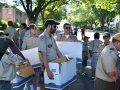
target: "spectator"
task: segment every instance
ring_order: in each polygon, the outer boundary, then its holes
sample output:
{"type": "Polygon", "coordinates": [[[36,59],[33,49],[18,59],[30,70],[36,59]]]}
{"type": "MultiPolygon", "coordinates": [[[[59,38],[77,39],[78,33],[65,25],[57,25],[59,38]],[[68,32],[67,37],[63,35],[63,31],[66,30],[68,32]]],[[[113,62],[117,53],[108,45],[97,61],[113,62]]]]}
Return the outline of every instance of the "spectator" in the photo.
{"type": "Polygon", "coordinates": [[[64,34],[59,34],[56,39],[56,41],[64,41],[75,42],[79,40],[77,39],[76,36],[70,34],[71,29],[71,25],[69,23],[65,23],[63,26],[64,30],[64,34]]]}
{"type": "Polygon", "coordinates": [[[85,71],[85,67],[87,66],[88,55],[89,51],[88,46],[88,39],[91,38],[86,36],[85,35],[83,44],[82,57],[82,71],[81,76],[83,77],[87,77],[87,74],[83,71],[85,71]]]}
{"type": "Polygon", "coordinates": [[[7,36],[17,44],[18,39],[18,35],[16,30],[13,26],[13,22],[12,21],[8,21],[8,25],[9,27],[5,30],[4,31],[5,34],[10,34],[7,36]]]}
{"type": "Polygon", "coordinates": [[[98,59],[98,55],[99,45],[102,44],[102,41],[99,40],[99,35],[100,37],[99,33],[95,32],[97,33],[94,33],[94,40],[90,42],[89,51],[91,58],[92,56],[91,61],[92,73],[92,77],[90,77],[90,81],[94,81],[96,68],[97,63],[98,59]]]}
{"type": "Polygon", "coordinates": [[[21,47],[23,42],[23,38],[25,34],[26,30],[26,23],[22,23],[20,26],[20,49],[21,47]]]}
{"type": "Polygon", "coordinates": [[[85,34],[85,30],[84,25],[81,29],[81,33],[82,39],[83,41],[85,34]]]}
{"type": "Polygon", "coordinates": [[[96,77],[95,81],[94,90],[117,90],[115,86],[115,84],[118,74],[117,76],[116,68],[116,64],[118,55],[118,51],[120,51],[120,33],[118,33],[114,35],[112,39],[112,42],[103,49],[99,56],[97,65],[96,70],[96,77]]]}
{"type": "Polygon", "coordinates": [[[75,26],[74,31],[74,35],[78,36],[77,35],[78,30],[77,26],[75,26]]]}

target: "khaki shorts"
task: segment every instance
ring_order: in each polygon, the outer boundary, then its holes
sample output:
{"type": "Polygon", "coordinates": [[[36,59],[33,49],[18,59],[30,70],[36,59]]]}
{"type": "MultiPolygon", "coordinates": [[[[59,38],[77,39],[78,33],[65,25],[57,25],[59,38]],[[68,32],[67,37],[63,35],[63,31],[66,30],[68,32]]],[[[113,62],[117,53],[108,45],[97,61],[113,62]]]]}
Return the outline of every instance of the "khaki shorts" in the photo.
{"type": "Polygon", "coordinates": [[[94,70],[96,67],[98,59],[98,55],[95,53],[92,54],[91,62],[91,66],[94,70]]]}

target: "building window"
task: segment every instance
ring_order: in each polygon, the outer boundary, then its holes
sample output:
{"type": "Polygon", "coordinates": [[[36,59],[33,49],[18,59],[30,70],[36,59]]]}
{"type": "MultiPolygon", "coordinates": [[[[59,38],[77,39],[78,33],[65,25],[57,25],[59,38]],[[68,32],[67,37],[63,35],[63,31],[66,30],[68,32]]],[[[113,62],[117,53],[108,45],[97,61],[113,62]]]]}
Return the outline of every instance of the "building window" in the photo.
{"type": "Polygon", "coordinates": [[[12,19],[10,18],[8,18],[8,21],[12,21],[12,19]]]}
{"type": "Polygon", "coordinates": [[[8,10],[8,14],[12,14],[12,9],[10,7],[8,10]]]}
{"type": "Polygon", "coordinates": [[[22,23],[20,19],[20,25],[22,23]]]}
{"type": "Polygon", "coordinates": [[[22,13],[20,11],[20,15],[22,18],[22,13]]]}
{"type": "Polygon", "coordinates": [[[16,15],[18,15],[18,11],[16,11],[16,15]]]}
{"type": "Polygon", "coordinates": [[[16,19],[16,22],[18,22],[18,19],[16,19]]]}
{"type": "Polygon", "coordinates": [[[0,6],[0,13],[2,10],[2,6],[0,6]]]}

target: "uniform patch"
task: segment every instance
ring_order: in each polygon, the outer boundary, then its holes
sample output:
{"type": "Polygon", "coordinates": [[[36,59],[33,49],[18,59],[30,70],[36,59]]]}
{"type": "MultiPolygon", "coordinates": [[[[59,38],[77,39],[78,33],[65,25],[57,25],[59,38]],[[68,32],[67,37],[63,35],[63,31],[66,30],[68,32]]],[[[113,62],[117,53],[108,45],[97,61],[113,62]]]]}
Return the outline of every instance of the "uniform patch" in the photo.
{"type": "Polygon", "coordinates": [[[48,44],[48,48],[51,48],[52,46],[52,44],[48,44]]]}
{"type": "Polygon", "coordinates": [[[112,55],[114,55],[114,51],[112,50],[111,50],[108,52],[112,55]]]}
{"type": "Polygon", "coordinates": [[[45,37],[42,35],[41,34],[40,39],[43,39],[45,37]]]}
{"type": "Polygon", "coordinates": [[[15,57],[14,56],[14,54],[10,53],[9,56],[11,58],[15,57]]]}

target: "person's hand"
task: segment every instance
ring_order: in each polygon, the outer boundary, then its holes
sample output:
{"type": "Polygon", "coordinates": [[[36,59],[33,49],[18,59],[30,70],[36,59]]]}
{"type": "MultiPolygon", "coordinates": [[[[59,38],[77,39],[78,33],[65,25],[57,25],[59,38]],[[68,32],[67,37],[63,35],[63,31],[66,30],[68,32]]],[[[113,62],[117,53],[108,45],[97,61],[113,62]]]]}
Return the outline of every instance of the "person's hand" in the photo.
{"type": "Polygon", "coordinates": [[[50,71],[47,72],[49,79],[53,79],[54,77],[53,73],[50,71]]]}
{"type": "Polygon", "coordinates": [[[9,40],[9,45],[13,47],[14,46],[15,46],[14,40],[13,42],[11,39],[7,38],[8,42],[9,40]]]}
{"type": "Polygon", "coordinates": [[[25,60],[26,62],[30,62],[29,61],[26,57],[25,60]]]}

